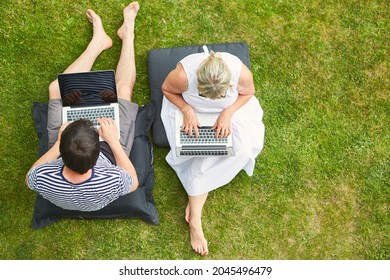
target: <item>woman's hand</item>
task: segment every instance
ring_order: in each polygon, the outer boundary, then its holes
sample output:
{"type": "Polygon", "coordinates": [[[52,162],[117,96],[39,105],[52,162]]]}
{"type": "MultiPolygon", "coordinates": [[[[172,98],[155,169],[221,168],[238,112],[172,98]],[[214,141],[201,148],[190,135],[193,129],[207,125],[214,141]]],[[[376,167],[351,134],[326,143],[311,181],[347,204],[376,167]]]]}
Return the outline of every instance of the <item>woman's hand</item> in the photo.
{"type": "Polygon", "coordinates": [[[196,114],[194,110],[191,106],[187,106],[182,110],[183,116],[183,123],[180,131],[184,131],[187,135],[192,136],[194,132],[195,137],[199,137],[198,127],[200,127],[196,114]]]}
{"type": "Polygon", "coordinates": [[[231,119],[233,115],[233,112],[228,108],[221,112],[213,127],[216,131],[215,136],[217,138],[219,137],[224,138],[230,135],[232,131],[231,130],[231,119]]]}

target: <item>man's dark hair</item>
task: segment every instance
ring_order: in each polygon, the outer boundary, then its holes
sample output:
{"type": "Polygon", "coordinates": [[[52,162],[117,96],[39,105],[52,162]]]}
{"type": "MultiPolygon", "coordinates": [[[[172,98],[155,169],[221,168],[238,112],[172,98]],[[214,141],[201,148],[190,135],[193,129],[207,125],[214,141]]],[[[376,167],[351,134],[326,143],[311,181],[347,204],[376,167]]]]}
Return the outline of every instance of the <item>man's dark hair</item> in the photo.
{"type": "Polygon", "coordinates": [[[65,166],[74,171],[80,174],[84,174],[96,164],[100,151],[99,135],[92,122],[88,120],[77,120],[68,125],[61,134],[60,145],[60,153],[65,166]]]}

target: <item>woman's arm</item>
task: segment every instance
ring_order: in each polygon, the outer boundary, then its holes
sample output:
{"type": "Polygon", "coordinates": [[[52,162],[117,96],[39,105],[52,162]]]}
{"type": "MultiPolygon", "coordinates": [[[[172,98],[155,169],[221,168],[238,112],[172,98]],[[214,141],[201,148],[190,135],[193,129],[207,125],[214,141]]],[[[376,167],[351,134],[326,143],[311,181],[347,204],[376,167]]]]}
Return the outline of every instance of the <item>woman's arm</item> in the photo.
{"type": "Polygon", "coordinates": [[[242,64],[240,75],[238,83],[237,88],[239,95],[236,101],[232,105],[228,107],[221,113],[214,126],[214,129],[216,129],[216,137],[227,137],[231,132],[231,119],[235,112],[249,101],[254,94],[255,93],[255,89],[253,80],[253,76],[250,70],[246,66],[245,64],[242,64]]]}
{"type": "Polygon", "coordinates": [[[162,91],[165,97],[182,111],[183,115],[183,121],[182,130],[186,132],[188,135],[192,136],[192,131],[194,131],[196,138],[198,135],[198,128],[200,125],[197,119],[196,114],[192,107],[182,98],[182,93],[187,90],[188,86],[188,79],[183,67],[180,62],[175,69],[170,72],[162,85],[162,91]]]}

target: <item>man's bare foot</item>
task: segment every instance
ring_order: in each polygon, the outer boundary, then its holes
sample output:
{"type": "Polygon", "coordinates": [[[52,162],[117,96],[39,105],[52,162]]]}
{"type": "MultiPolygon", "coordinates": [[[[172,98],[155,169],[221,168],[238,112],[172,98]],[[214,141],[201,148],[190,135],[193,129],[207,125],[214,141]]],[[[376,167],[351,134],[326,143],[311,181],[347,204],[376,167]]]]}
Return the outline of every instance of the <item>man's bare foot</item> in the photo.
{"type": "Polygon", "coordinates": [[[207,241],[204,236],[204,234],[202,228],[201,221],[196,221],[190,220],[189,222],[191,245],[194,251],[202,256],[204,256],[208,254],[208,246],[207,241]]]}
{"type": "Polygon", "coordinates": [[[132,2],[123,10],[124,20],[122,26],[118,29],[117,34],[119,38],[123,40],[126,35],[127,34],[134,35],[134,29],[135,19],[139,10],[140,6],[138,2],[132,2]]]}
{"type": "Polygon", "coordinates": [[[93,36],[91,42],[96,47],[97,47],[102,50],[102,51],[112,47],[112,40],[106,33],[103,26],[100,16],[95,13],[92,9],[88,9],[86,13],[88,20],[92,23],[93,27],[93,36]]]}

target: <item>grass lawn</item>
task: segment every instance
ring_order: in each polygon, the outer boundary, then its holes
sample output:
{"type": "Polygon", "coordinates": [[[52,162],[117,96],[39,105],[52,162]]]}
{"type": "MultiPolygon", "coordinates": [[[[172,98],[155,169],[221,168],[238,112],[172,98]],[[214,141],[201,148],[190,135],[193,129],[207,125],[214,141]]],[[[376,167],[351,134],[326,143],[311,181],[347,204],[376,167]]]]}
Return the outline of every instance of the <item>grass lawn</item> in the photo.
{"type": "MultiPolygon", "coordinates": [[[[389,93],[389,2],[377,0],[322,1],[236,0],[225,1],[179,0],[141,1],[141,8],[136,21],[136,43],[137,84],[135,90],[135,101],[141,105],[149,103],[147,51],[155,48],[242,41],[248,43],[257,96],[262,104],[266,129],[265,147],[258,158],[254,175],[249,178],[243,171],[228,185],[211,193],[205,206],[203,222],[211,253],[205,259],[388,259],[390,255],[389,118],[390,114],[389,93]]],[[[119,0],[107,1],[99,0],[1,0],[0,5],[0,184],[2,192],[0,198],[0,259],[202,259],[190,249],[188,227],[184,220],[186,194],[175,174],[164,160],[169,149],[154,147],[155,186],[153,191],[161,223],[155,227],[138,220],[64,220],[39,230],[29,228],[36,194],[24,185],[25,174],[36,159],[38,141],[33,125],[31,112],[33,101],[48,102],[48,84],[83,51],[91,36],[91,27],[85,16],[86,8],[92,8],[101,16],[107,32],[114,40],[114,46],[100,56],[93,69],[115,69],[121,46],[116,33],[122,22],[122,8],[130,2],[119,0]]]]}

